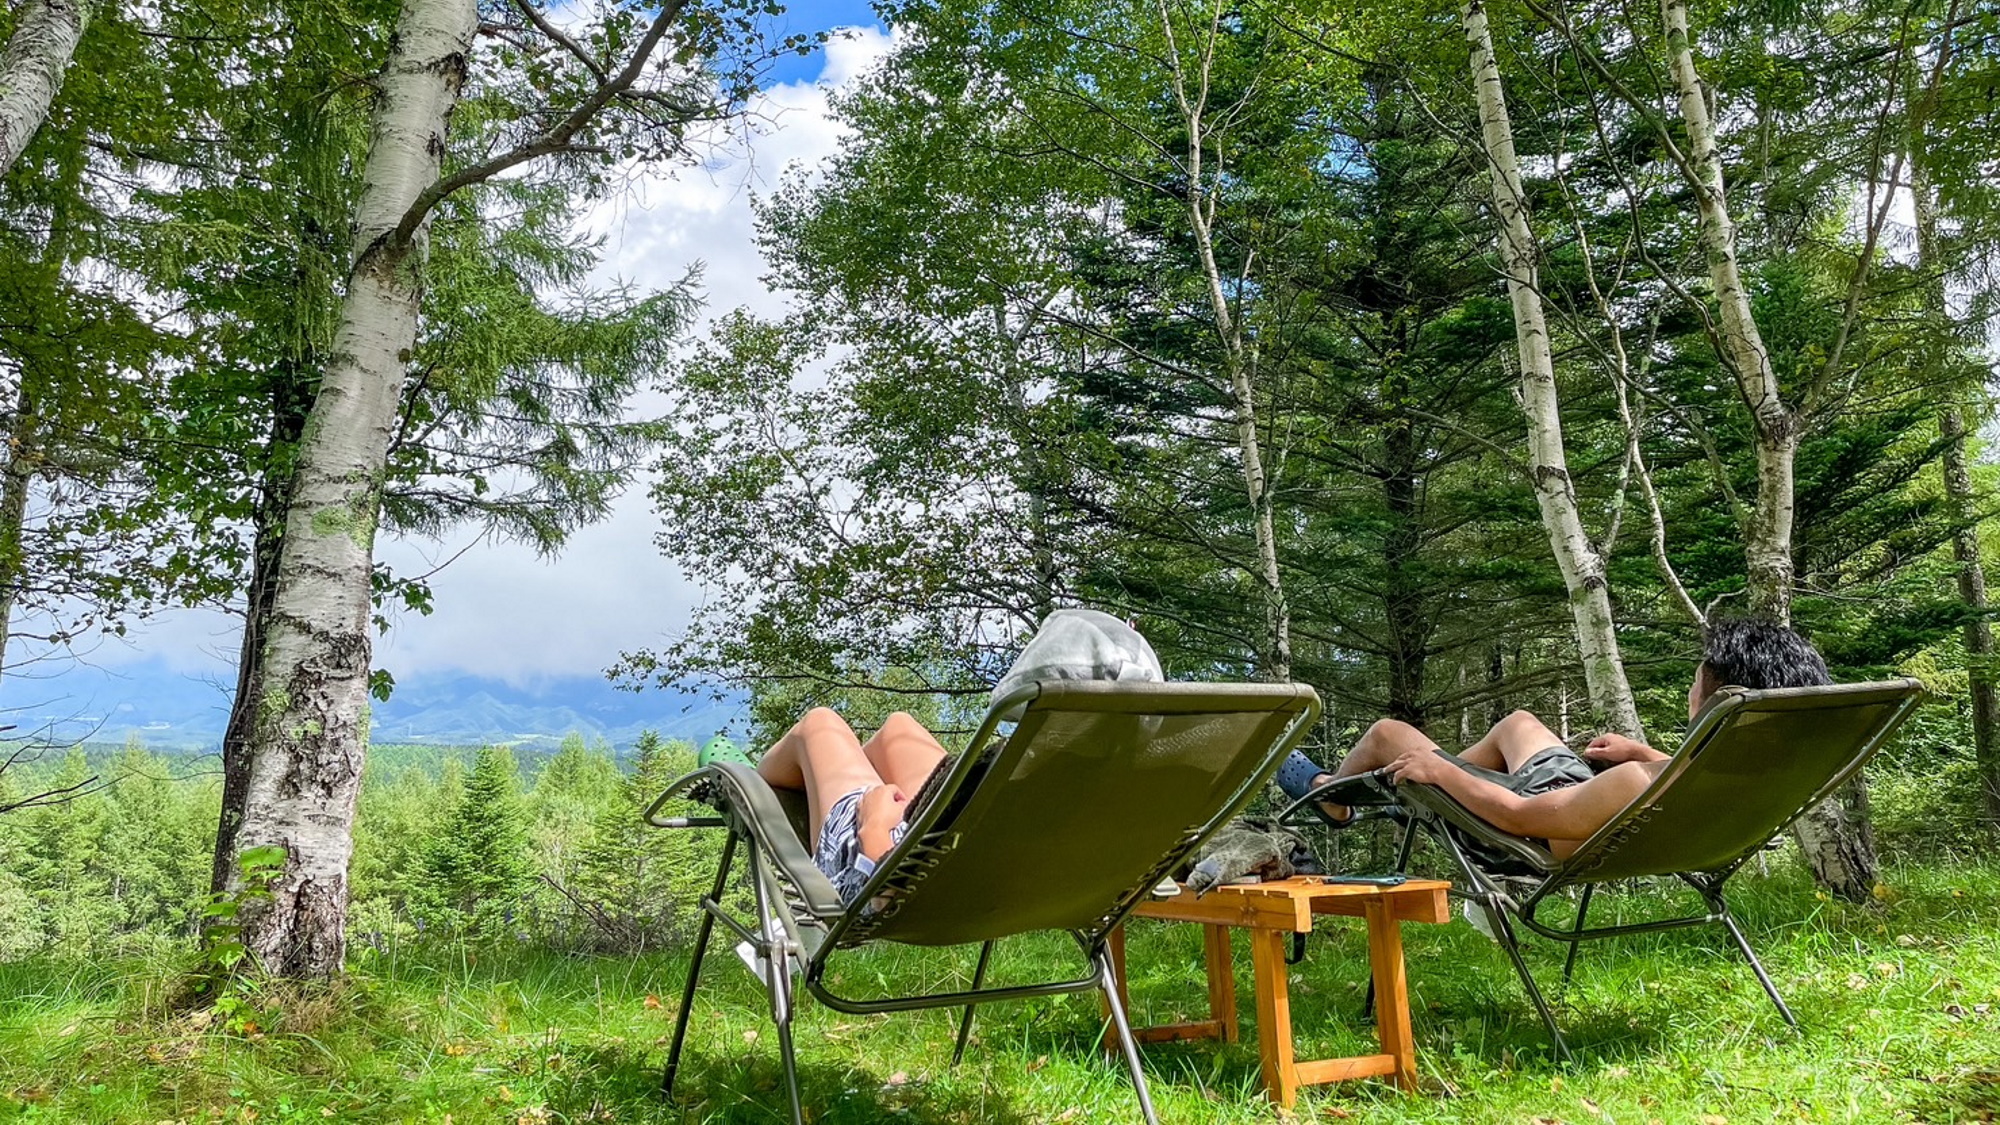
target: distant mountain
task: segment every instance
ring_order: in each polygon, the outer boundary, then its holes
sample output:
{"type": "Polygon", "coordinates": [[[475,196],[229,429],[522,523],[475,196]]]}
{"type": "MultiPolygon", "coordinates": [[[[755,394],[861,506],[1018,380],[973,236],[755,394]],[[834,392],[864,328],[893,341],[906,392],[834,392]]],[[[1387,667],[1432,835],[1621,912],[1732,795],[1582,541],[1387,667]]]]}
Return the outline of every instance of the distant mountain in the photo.
{"type": "MultiPolygon", "coordinates": [[[[528,747],[553,746],[572,731],[625,750],[648,728],[665,737],[701,741],[743,715],[746,701],[739,693],[688,689],[621,691],[599,676],[549,677],[516,687],[498,679],[460,675],[411,675],[400,679],[390,701],[373,705],[374,742],[461,746],[494,743],[528,747]]],[[[8,678],[0,687],[0,711],[23,732],[51,727],[59,737],[119,742],[134,734],[156,749],[211,749],[219,744],[227,722],[230,689],[222,675],[187,674],[150,662],[107,669],[79,666],[47,679],[8,678]]]]}

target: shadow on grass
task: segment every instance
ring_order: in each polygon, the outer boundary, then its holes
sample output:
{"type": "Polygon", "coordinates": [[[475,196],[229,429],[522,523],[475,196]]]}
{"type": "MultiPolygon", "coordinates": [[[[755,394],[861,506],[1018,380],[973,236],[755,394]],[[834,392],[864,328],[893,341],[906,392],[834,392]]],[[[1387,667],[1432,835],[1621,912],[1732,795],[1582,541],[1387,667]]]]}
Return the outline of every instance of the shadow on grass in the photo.
{"type": "MultiPolygon", "coordinates": [[[[577,1051],[577,1079],[560,1091],[551,1091],[548,1109],[571,1121],[766,1123],[791,1120],[781,1063],[775,1051],[720,1054],[692,1051],[684,1056],[675,1091],[670,1098],[660,1090],[660,1051],[620,1046],[577,1051]]],[[[964,1125],[973,1121],[1020,1125],[1032,1119],[1013,1107],[1008,1096],[969,1067],[934,1079],[911,1079],[902,1071],[884,1075],[859,1067],[801,1059],[798,1074],[801,1102],[812,1125],[840,1125],[891,1121],[922,1125],[964,1125]]]]}

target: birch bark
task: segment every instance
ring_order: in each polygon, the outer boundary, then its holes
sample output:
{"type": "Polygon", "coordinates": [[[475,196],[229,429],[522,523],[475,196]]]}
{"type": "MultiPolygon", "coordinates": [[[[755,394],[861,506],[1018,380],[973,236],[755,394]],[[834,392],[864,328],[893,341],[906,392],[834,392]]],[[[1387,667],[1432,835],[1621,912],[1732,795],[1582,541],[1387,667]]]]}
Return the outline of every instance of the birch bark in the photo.
{"type": "Polygon", "coordinates": [[[13,36],[0,56],[0,176],[9,171],[49,113],[78,44],[96,8],[96,0],[28,0],[20,12],[13,36]]]}
{"type": "MultiPolygon", "coordinates": [[[[1995,744],[2000,731],[2000,691],[1996,691],[1993,669],[1994,640],[1976,514],[1977,506],[1966,455],[1968,426],[1965,409],[1957,399],[1970,380],[1946,377],[1937,410],[1940,435],[1944,445],[1942,464],[1947,511],[1955,526],[1953,549],[1959,593],[1968,613],[1962,633],[1969,681],[1974,748],[1987,820],[2000,826],[2000,747],[1995,744]]],[[[1925,317],[1941,330],[1949,329],[1943,266],[1939,260],[1936,200],[1924,166],[1921,135],[1912,137],[1912,183],[1919,268],[1923,278],[1922,305],[1925,317]]]]}
{"type": "Polygon", "coordinates": [[[1499,227],[1499,246],[1514,314],[1521,376],[1520,401],[1528,426],[1532,482],[1550,545],[1564,579],[1594,720],[1634,737],[1643,735],[1633,696],[1622,665],[1603,562],[1583,528],[1571,477],[1568,473],[1552,354],[1534,259],[1535,242],[1530,227],[1512,129],[1483,0],[1469,0],[1461,8],[1499,227]]]}
{"type": "MultiPolygon", "coordinates": [[[[1716,131],[1694,59],[1685,0],[1660,0],[1670,66],[1687,135],[1689,161],[1700,219],[1700,237],[1718,307],[1718,328],[1725,360],[1751,415],[1759,486],[1745,538],[1748,602],[1752,611],[1789,624],[1793,581],[1794,463],[1800,428],[1796,414],[1784,401],[1740,272],[1734,224],[1728,212],[1721,154],[1716,131]]],[[[1864,825],[1852,821],[1838,796],[1822,802],[1795,823],[1793,832],[1815,877],[1827,890],[1851,901],[1867,901],[1877,881],[1879,864],[1864,825]]]]}
{"type": "Polygon", "coordinates": [[[1220,201],[1216,186],[1222,179],[1221,147],[1209,104],[1215,48],[1226,6],[1217,3],[1192,74],[1182,61],[1170,14],[1163,0],[1159,11],[1171,61],[1176,103],[1188,133],[1185,158],[1186,204],[1228,381],[1246,495],[1252,515],[1256,557],[1253,576],[1258,585],[1265,626],[1260,663],[1267,680],[1284,683],[1292,678],[1291,620],[1280,567],[1271,490],[1262,446],[1254,377],[1255,358],[1228,292],[1232,280],[1240,288],[1249,279],[1249,260],[1239,278],[1225,279],[1215,252],[1215,221],[1220,201]],[[1217,143],[1216,168],[1207,169],[1208,145],[1217,143]]]}
{"type": "Polygon", "coordinates": [[[1727,207],[1723,166],[1716,131],[1693,57],[1685,0],[1660,0],[1671,70],[1686,130],[1702,247],[1718,306],[1718,331],[1725,361],[1750,412],[1755,436],[1758,490],[1746,537],[1746,571],[1750,609],[1788,623],[1793,583],[1794,459],[1798,443],[1799,420],[1784,401],[1742,277],[1737,254],[1736,228],[1727,207]]]}
{"type": "Polygon", "coordinates": [[[370,575],[385,461],[416,327],[427,240],[427,222],[407,223],[421,198],[438,183],[448,120],[463,82],[477,14],[474,0],[404,0],[390,56],[381,76],[366,168],[355,218],[355,252],[333,348],[301,442],[267,634],[263,644],[249,778],[237,851],[270,844],[285,848],[286,862],[268,901],[245,913],[245,947],[266,974],[299,978],[328,978],[342,969],[353,817],[367,740],[367,695],[371,653],[370,575]]]}

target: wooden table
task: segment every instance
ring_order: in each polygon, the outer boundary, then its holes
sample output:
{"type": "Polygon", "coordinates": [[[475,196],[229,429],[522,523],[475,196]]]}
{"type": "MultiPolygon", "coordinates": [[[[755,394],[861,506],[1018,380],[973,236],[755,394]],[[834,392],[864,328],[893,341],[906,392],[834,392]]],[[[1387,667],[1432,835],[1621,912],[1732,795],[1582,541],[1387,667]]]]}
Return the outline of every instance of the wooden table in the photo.
{"type": "MultiPolygon", "coordinates": [[[[1282,1105],[1293,1106],[1300,1087],[1371,1076],[1390,1076],[1404,1089],[1415,1089],[1416,1073],[1400,926],[1405,921],[1444,923],[1451,917],[1444,880],[1411,880],[1395,887],[1326,883],[1306,875],[1282,881],[1219,887],[1199,899],[1185,889],[1175,898],[1149,901],[1136,909],[1134,917],[1203,924],[1210,1019],[1133,1029],[1138,1042],[1215,1038],[1234,1043],[1239,1036],[1230,936],[1232,926],[1247,929],[1251,944],[1262,1073],[1268,1097],[1282,1105]],[[1381,1054],[1299,1062],[1294,1054],[1285,954],[1288,935],[1309,933],[1317,914],[1366,918],[1381,1054]]],[[[1127,1001],[1123,927],[1111,934],[1110,947],[1121,1001],[1127,1001]]]]}

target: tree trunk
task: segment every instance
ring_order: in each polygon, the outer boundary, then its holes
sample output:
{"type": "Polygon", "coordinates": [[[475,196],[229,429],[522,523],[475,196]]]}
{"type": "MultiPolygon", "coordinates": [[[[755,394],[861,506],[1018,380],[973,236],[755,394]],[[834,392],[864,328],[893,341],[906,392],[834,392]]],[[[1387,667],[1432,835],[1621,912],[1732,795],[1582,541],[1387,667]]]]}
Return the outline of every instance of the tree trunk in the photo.
{"type": "Polygon", "coordinates": [[[448,118],[463,82],[477,13],[473,0],[404,0],[391,53],[378,84],[379,97],[356,219],[355,254],[332,350],[302,441],[280,552],[273,610],[260,656],[250,775],[236,852],[273,844],[285,848],[286,862],[268,900],[245,912],[244,945],[265,974],[296,978],[328,978],[342,969],[353,817],[367,742],[367,694],[371,652],[370,576],[385,463],[417,323],[421,279],[427,251],[427,215],[406,239],[394,233],[439,178],[448,118]]]}
{"type": "MultiPolygon", "coordinates": [[[[1722,160],[1714,126],[1693,57],[1685,0],[1660,0],[1669,58],[1687,135],[1689,161],[1700,218],[1700,237],[1717,301],[1723,354],[1751,416],[1755,438],[1758,489],[1750,525],[1745,532],[1746,574],[1749,608],[1782,623],[1789,623],[1793,581],[1794,457],[1798,444],[1799,420],[1783,399],[1739,269],[1734,225],[1727,208],[1722,160]]],[[[1839,798],[1826,800],[1795,822],[1795,835],[1815,877],[1828,891],[1850,901],[1867,901],[1877,881],[1878,862],[1865,830],[1851,823],[1839,798]]]]}
{"type": "Polygon", "coordinates": [[[1534,265],[1535,244],[1530,227],[1511,124],[1482,0],[1470,0],[1461,8],[1500,231],[1499,245],[1515,319],[1521,378],[1521,405],[1528,424],[1532,482],[1550,545],[1565,582],[1594,722],[1636,737],[1643,737],[1636,707],[1621,661],[1603,561],[1584,531],[1566,458],[1550,340],[1534,265]]]}
{"type": "MultiPolygon", "coordinates": [[[[1959,395],[1974,393],[1984,373],[1967,372],[1964,379],[1947,370],[1941,384],[1937,423],[1944,445],[1942,463],[1946,508],[1954,527],[1953,548],[1958,589],[1968,614],[1962,632],[1968,674],[1975,760],[1980,779],[1985,815],[1990,824],[2000,828],[2000,748],[1995,745],[1996,731],[2000,731],[2000,692],[1996,692],[1993,663],[1994,645],[1977,516],[1977,498],[1969,472],[1966,446],[1969,427],[1959,395]]],[[[1913,135],[1911,169],[1919,268],[1924,280],[1922,300],[1924,314],[1934,328],[1947,364],[1964,361],[1945,341],[1951,339],[1944,267],[1938,258],[1937,206],[1926,172],[1922,137],[1913,135]]]]}
{"type": "Polygon", "coordinates": [[[239,650],[238,681],[222,744],[223,784],[215,844],[212,853],[211,892],[222,892],[228,888],[233,870],[237,832],[242,823],[249,786],[258,701],[261,697],[260,658],[274,608],[283,523],[291,492],[293,453],[302,435],[309,403],[301,398],[309,388],[300,373],[288,368],[279,374],[272,395],[274,410],[262,488],[255,513],[252,568],[245,599],[244,630],[239,650]]]}
{"type": "Polygon", "coordinates": [[[95,5],[86,0],[28,0],[19,12],[14,32],[0,58],[0,176],[9,171],[48,115],[95,5]]]}
{"type": "MultiPolygon", "coordinates": [[[[1251,572],[1258,585],[1264,620],[1260,657],[1264,678],[1277,683],[1292,679],[1290,616],[1279,563],[1273,503],[1260,436],[1254,377],[1255,355],[1245,339],[1241,321],[1229,298],[1230,282],[1225,280],[1216,255],[1214,221],[1220,203],[1208,177],[1219,183],[1223,172],[1217,129],[1209,119],[1208,97],[1213,87],[1213,49],[1198,52],[1199,69],[1191,83],[1181,60],[1168,9],[1161,7],[1163,30],[1168,40],[1175,98],[1187,133],[1185,164],[1186,185],[1185,200],[1218,341],[1222,345],[1246,495],[1252,516],[1256,558],[1251,572]],[[1217,143],[1217,168],[1206,172],[1207,145],[1217,143]]],[[[1223,5],[1215,6],[1207,32],[1210,47],[1222,32],[1223,5]]],[[[1240,277],[1233,279],[1238,293],[1250,274],[1247,257],[1240,277]]]]}
{"type": "Polygon", "coordinates": [[[24,364],[7,439],[7,459],[4,471],[0,471],[0,671],[5,669],[5,659],[11,636],[12,617],[26,573],[25,522],[28,496],[40,456],[37,407],[31,384],[31,364],[24,364]]]}
{"type": "Polygon", "coordinates": [[[1794,455],[1798,444],[1798,420],[1783,398],[1739,269],[1734,222],[1728,212],[1721,151],[1693,57],[1684,0],[1661,0],[1671,66],[1687,135],[1694,193],[1698,205],[1700,238],[1718,305],[1718,325],[1724,359],[1751,414],[1755,436],[1758,488],[1750,527],[1746,531],[1746,574],[1750,609],[1788,623],[1793,582],[1794,455]]]}
{"type": "Polygon", "coordinates": [[[1381,425],[1384,448],[1383,494],[1389,521],[1383,543],[1385,617],[1389,642],[1386,715],[1425,729],[1427,717],[1423,702],[1430,630],[1423,581],[1415,573],[1421,537],[1416,461],[1418,440],[1407,418],[1390,418],[1381,425]]]}

